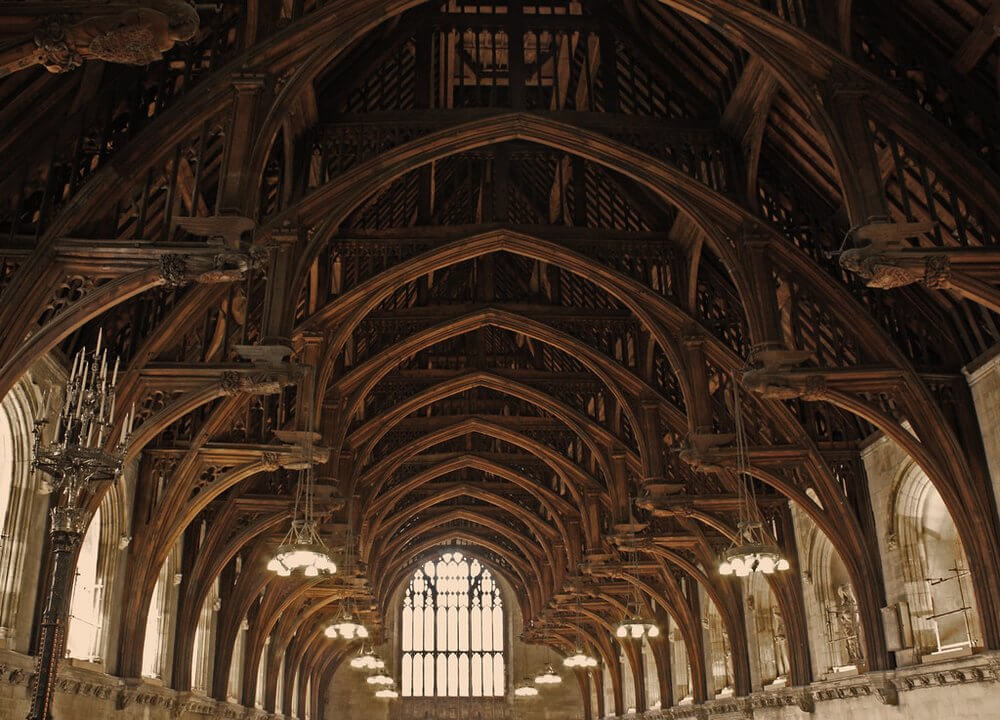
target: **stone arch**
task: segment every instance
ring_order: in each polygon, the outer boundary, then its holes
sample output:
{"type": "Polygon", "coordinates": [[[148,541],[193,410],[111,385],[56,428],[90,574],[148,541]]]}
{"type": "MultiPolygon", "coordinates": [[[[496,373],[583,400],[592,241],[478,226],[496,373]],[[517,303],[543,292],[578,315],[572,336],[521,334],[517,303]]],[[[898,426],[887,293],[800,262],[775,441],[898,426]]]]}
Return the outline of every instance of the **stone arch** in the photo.
{"type": "Polygon", "coordinates": [[[25,651],[29,649],[32,612],[36,589],[27,579],[41,571],[40,554],[28,551],[29,547],[41,541],[46,525],[47,498],[40,494],[44,476],[31,470],[34,420],[42,411],[42,395],[29,378],[22,378],[0,402],[0,516],[0,646],[25,651]]]}
{"type": "Polygon", "coordinates": [[[911,459],[903,464],[893,483],[888,502],[890,548],[898,551],[914,637],[914,646],[918,655],[925,655],[935,652],[977,647],[981,643],[975,599],[968,582],[968,560],[954,521],[942,499],[925,472],[911,459]]]}

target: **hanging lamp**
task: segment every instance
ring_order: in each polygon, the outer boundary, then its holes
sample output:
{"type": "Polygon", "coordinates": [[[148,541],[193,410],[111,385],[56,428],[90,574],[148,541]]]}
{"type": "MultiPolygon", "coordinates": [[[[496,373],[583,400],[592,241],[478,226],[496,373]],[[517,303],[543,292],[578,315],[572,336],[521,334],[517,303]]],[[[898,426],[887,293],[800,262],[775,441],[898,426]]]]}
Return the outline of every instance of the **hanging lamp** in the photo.
{"type": "MultiPolygon", "coordinates": [[[[582,668],[587,669],[597,667],[598,663],[597,659],[583,651],[582,646],[582,634],[578,631],[578,645],[573,654],[564,658],[563,665],[569,668],[582,668]]],[[[580,592],[577,592],[577,620],[578,628],[582,623],[582,602],[580,592]]]]}
{"type": "Polygon", "coordinates": [[[547,664],[545,668],[542,672],[535,676],[534,681],[535,684],[544,686],[560,684],[562,681],[562,677],[554,671],[552,664],[547,664]]]}
{"type": "MultiPolygon", "coordinates": [[[[337,567],[327,546],[319,535],[314,506],[315,481],[313,445],[314,441],[313,422],[313,405],[311,396],[303,400],[307,429],[303,436],[305,467],[299,471],[291,527],[281,542],[275,554],[267,564],[267,569],[282,577],[290,576],[294,570],[302,570],[305,577],[316,577],[321,574],[331,574],[337,572],[337,567]]],[[[307,368],[306,373],[312,372],[312,368],[307,368]]]]}
{"type": "Polygon", "coordinates": [[[363,650],[350,661],[350,667],[359,670],[380,670],[384,668],[385,664],[370,648],[366,651],[363,650]]]}
{"type": "MultiPolygon", "coordinates": [[[[348,640],[358,638],[365,639],[369,637],[369,631],[362,623],[354,619],[354,606],[353,599],[347,598],[341,605],[341,613],[337,621],[330,624],[324,631],[327,637],[333,638],[338,637],[348,640]]],[[[345,540],[344,563],[344,574],[348,577],[352,577],[353,567],[353,551],[354,543],[353,534],[349,525],[345,540]]],[[[380,669],[384,666],[384,662],[377,666],[371,669],[380,669]]],[[[347,515],[350,519],[350,511],[347,515]]]]}
{"type": "Polygon", "coordinates": [[[366,683],[370,685],[383,686],[394,685],[394,679],[383,671],[379,671],[374,674],[366,678],[366,683]]]}
{"type": "MultiPolygon", "coordinates": [[[[645,637],[655,638],[659,636],[660,632],[658,625],[650,619],[642,618],[638,611],[641,606],[641,601],[637,584],[633,582],[632,587],[634,603],[636,612],[623,620],[616,628],[615,636],[620,639],[630,638],[637,639],[645,637]]],[[[630,551],[633,576],[638,577],[639,565],[635,551],[630,551]]]]}
{"type": "Polygon", "coordinates": [[[718,567],[720,574],[746,577],[755,571],[768,575],[789,569],[789,563],[777,546],[770,542],[764,531],[763,519],[756,501],[756,492],[753,479],[748,470],[747,440],[742,415],[738,381],[734,375],[733,382],[733,400],[737,457],[737,476],[739,517],[736,541],[721,554],[718,567]]]}

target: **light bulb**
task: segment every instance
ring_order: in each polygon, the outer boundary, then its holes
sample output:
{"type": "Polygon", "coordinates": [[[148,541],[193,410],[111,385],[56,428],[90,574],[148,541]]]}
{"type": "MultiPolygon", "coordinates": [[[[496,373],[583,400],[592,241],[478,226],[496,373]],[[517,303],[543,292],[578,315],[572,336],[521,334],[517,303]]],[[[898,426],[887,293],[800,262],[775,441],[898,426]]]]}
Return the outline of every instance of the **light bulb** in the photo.
{"type": "Polygon", "coordinates": [[[616,636],[619,638],[623,638],[627,637],[628,633],[628,628],[624,625],[619,625],[616,631],[616,636]]]}
{"type": "Polygon", "coordinates": [[[772,574],[775,569],[775,561],[773,557],[766,555],[761,557],[759,564],[759,569],[766,574],[772,574]]]}
{"type": "Polygon", "coordinates": [[[734,570],[730,562],[726,561],[722,561],[719,566],[719,573],[722,575],[729,575],[733,574],[734,570]]]}
{"type": "Polygon", "coordinates": [[[647,633],[648,637],[654,638],[659,636],[660,631],[657,625],[654,624],[649,626],[647,633]]]}
{"type": "Polygon", "coordinates": [[[787,559],[781,557],[776,564],[776,569],[779,571],[786,571],[789,569],[790,565],[787,559]]]}
{"type": "Polygon", "coordinates": [[[636,623],[631,625],[630,629],[632,638],[638,638],[642,637],[644,628],[641,624],[636,623]]]}

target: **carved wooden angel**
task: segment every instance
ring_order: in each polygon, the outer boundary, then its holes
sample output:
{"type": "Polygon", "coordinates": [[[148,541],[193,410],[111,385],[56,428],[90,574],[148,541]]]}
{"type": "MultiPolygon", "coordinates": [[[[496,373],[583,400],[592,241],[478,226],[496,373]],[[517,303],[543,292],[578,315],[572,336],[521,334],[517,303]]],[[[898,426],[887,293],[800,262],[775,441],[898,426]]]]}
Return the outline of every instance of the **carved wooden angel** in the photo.
{"type": "Polygon", "coordinates": [[[42,65],[52,73],[66,72],[80,66],[86,60],[98,60],[123,64],[144,65],[159,59],[177,43],[189,40],[196,34],[200,21],[197,9],[186,0],[136,0],[132,3],[112,2],[69,2],[47,3],[41,6],[17,3],[17,7],[0,3],[4,40],[0,46],[0,77],[34,65],[42,65]]]}

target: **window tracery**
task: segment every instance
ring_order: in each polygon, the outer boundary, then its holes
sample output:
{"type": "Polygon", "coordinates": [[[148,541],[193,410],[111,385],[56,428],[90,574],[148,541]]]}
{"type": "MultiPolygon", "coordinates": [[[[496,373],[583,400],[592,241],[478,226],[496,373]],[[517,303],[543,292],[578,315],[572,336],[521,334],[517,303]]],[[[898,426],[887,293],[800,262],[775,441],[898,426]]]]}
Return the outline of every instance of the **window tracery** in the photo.
{"type": "Polygon", "coordinates": [[[503,697],[506,691],[504,606],[501,592],[491,572],[479,560],[467,557],[460,552],[445,552],[436,560],[429,560],[414,572],[403,596],[401,626],[401,684],[403,697],[503,697]]]}
{"type": "Polygon", "coordinates": [[[66,652],[69,657],[93,661],[99,659],[98,647],[102,625],[102,605],[104,584],[100,581],[98,565],[101,542],[101,508],[95,512],[82,541],[77,562],[77,567],[69,613],[66,647],[66,652]]]}

